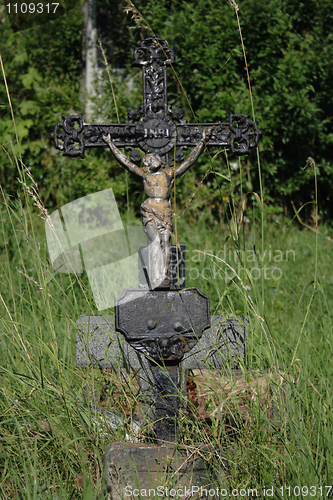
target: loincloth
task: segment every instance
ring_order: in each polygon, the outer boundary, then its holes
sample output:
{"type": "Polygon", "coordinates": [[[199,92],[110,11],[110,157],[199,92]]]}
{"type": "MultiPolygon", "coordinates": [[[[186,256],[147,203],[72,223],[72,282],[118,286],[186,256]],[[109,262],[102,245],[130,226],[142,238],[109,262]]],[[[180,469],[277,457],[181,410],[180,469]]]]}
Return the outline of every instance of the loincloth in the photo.
{"type": "Polygon", "coordinates": [[[155,228],[159,231],[165,231],[172,232],[173,228],[172,219],[172,210],[168,199],[158,203],[158,209],[156,206],[157,204],[154,199],[148,198],[141,206],[142,222],[145,227],[148,224],[153,224],[155,228]]]}

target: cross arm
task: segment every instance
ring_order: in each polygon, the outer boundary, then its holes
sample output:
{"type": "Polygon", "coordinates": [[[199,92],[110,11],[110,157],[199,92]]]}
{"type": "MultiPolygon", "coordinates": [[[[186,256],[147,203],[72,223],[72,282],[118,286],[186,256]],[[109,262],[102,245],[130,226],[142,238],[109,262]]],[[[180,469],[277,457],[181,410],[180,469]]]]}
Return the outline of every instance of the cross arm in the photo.
{"type": "Polygon", "coordinates": [[[258,128],[257,123],[249,119],[249,115],[229,113],[229,118],[228,122],[203,123],[182,123],[177,126],[177,138],[176,147],[183,149],[190,147],[196,146],[202,138],[204,133],[207,133],[209,129],[212,129],[209,139],[206,141],[206,145],[212,147],[224,147],[229,149],[232,154],[239,156],[248,153],[251,149],[256,148],[262,134],[258,128]]]}
{"type": "Polygon", "coordinates": [[[63,156],[78,157],[84,158],[85,148],[107,147],[108,145],[102,136],[111,134],[113,144],[118,148],[133,147],[137,147],[137,125],[132,123],[114,124],[86,124],[81,114],[63,117],[63,121],[55,125],[53,133],[51,134],[56,148],[63,152],[63,156]]]}
{"type": "MultiPolygon", "coordinates": [[[[55,147],[63,152],[64,156],[84,158],[85,149],[95,147],[108,147],[103,137],[110,134],[113,144],[118,148],[124,148],[128,151],[138,147],[146,153],[153,153],[158,154],[162,157],[176,146],[176,161],[180,162],[184,157],[182,150],[197,146],[201,141],[205,132],[212,128],[209,140],[206,140],[206,145],[212,147],[224,147],[229,149],[233,155],[242,155],[247,153],[258,145],[261,133],[256,123],[249,119],[249,115],[229,113],[228,122],[203,123],[188,123],[175,115],[176,123],[164,114],[160,116],[156,114],[144,118],[136,124],[133,120],[120,124],[89,124],[85,123],[82,115],[71,115],[63,118],[63,122],[57,123],[51,136],[54,141],[55,147]]],[[[140,117],[140,112],[138,111],[135,121],[140,117]]],[[[141,158],[137,152],[136,159],[141,158]]]]}

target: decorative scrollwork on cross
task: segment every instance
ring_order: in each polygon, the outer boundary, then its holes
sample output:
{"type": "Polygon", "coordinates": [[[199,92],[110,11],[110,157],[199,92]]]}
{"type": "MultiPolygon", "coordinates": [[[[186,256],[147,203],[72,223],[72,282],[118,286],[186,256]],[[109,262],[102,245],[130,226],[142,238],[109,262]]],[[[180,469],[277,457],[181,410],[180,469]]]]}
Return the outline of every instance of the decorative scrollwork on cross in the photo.
{"type": "Polygon", "coordinates": [[[178,163],[184,161],[184,151],[197,146],[208,129],[214,128],[205,146],[228,148],[232,154],[237,155],[247,154],[258,145],[261,134],[256,123],[249,119],[249,115],[229,113],[229,118],[227,122],[206,123],[188,123],[183,117],[182,109],[174,109],[167,103],[167,79],[166,68],[175,62],[175,56],[173,47],[169,47],[166,40],[151,36],[141,42],[134,52],[133,66],[142,67],[143,83],[143,104],[136,109],[129,109],[127,122],[119,124],[85,124],[82,115],[71,115],[63,118],[63,122],[56,125],[52,134],[56,148],[62,151],[65,156],[84,158],[85,149],[93,147],[108,147],[102,135],[110,135],[115,146],[129,152],[131,161],[139,162],[141,158],[138,148],[146,154],[158,154],[165,164],[178,163]]]}
{"type": "Polygon", "coordinates": [[[139,352],[149,356],[151,359],[156,360],[180,361],[183,357],[185,353],[192,349],[198,340],[187,339],[183,336],[177,335],[173,335],[175,336],[162,338],[157,337],[144,339],[138,342],[130,342],[131,347],[132,347],[139,352]]]}
{"type": "Polygon", "coordinates": [[[155,63],[162,67],[169,66],[175,62],[174,48],[168,46],[168,42],[166,40],[158,38],[154,36],[151,36],[141,41],[140,46],[134,49],[133,61],[132,66],[149,66],[155,63]]]}
{"type": "Polygon", "coordinates": [[[125,290],[122,296],[115,301],[115,320],[116,330],[124,334],[128,343],[136,350],[147,355],[154,360],[161,359],[173,361],[182,359],[183,355],[193,347],[201,336],[203,331],[210,326],[209,299],[196,288],[187,288],[180,291],[167,291],[163,290],[146,292],[142,290],[125,290]]]}
{"type": "Polygon", "coordinates": [[[54,130],[51,136],[54,140],[55,146],[58,149],[64,151],[65,156],[70,156],[74,157],[79,156],[84,159],[84,154],[85,144],[84,137],[82,133],[84,128],[84,121],[81,114],[77,115],[71,115],[67,117],[63,117],[64,121],[59,123],[55,125],[54,130]],[[73,147],[75,144],[79,144],[78,148],[73,147]],[[78,128],[75,127],[75,123],[78,123],[78,128]]]}

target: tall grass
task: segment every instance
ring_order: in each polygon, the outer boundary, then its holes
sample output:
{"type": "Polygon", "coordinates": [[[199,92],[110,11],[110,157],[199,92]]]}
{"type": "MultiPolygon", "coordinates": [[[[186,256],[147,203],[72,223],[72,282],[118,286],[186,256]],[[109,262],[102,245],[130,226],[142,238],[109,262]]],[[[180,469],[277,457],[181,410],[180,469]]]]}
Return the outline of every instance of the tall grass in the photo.
{"type": "MultiPolygon", "coordinates": [[[[187,286],[197,286],[211,298],[211,313],[228,317],[244,315],[249,319],[248,335],[249,349],[248,364],[243,366],[242,386],[210,371],[203,386],[198,373],[191,374],[197,385],[199,408],[190,402],[180,416],[180,440],[186,445],[205,443],[222,450],[229,463],[227,483],[229,490],[254,488],[258,490],[258,498],[264,498],[264,488],[274,488],[274,498],[326,496],[333,474],[332,451],[332,369],[330,361],[333,349],[332,312],[333,285],[331,272],[332,232],[330,227],[318,227],[317,220],[313,231],[287,222],[282,216],[266,216],[263,191],[250,195],[246,217],[237,218],[235,196],[231,181],[230,202],[230,220],[220,228],[211,216],[199,214],[192,225],[184,216],[177,219],[177,232],[187,247],[187,286]],[[298,496],[297,487],[307,487],[298,496]],[[269,383],[261,378],[263,371],[269,383]]],[[[0,362],[1,383],[0,394],[1,449],[0,492],[2,498],[35,500],[54,499],[97,498],[101,483],[102,454],[109,442],[134,438],[132,420],[140,410],[140,393],[130,368],[127,373],[109,373],[90,368],[84,370],[76,368],[75,347],[76,321],[81,314],[96,314],[88,284],[76,276],[55,273],[49,263],[44,231],[45,220],[48,216],[38,197],[38,185],[10,150],[8,168],[17,167],[22,186],[14,200],[2,192],[1,217],[0,295],[1,325],[0,362]],[[97,409],[102,398],[121,419],[123,424],[114,426],[109,418],[103,419],[97,409]]],[[[210,466],[215,467],[218,483],[221,464],[206,457],[210,466]]],[[[235,173],[229,169],[230,180],[241,172],[235,173]]],[[[192,199],[189,210],[196,204],[192,199]]]]}

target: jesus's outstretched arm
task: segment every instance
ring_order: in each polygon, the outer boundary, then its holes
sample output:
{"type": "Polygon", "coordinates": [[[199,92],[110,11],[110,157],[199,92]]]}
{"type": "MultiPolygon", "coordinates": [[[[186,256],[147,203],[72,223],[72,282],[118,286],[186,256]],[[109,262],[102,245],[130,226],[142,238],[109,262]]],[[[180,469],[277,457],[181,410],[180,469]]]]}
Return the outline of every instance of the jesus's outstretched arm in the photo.
{"type": "Polygon", "coordinates": [[[208,140],[212,132],[213,128],[213,127],[203,132],[202,139],[192,152],[189,155],[185,161],[175,169],[175,177],[178,177],[184,174],[195,162],[202,152],[205,147],[206,140],[208,140]]]}
{"type": "Polygon", "coordinates": [[[107,143],[110,149],[119,163],[130,172],[135,174],[141,177],[145,177],[145,174],[143,170],[139,167],[130,161],[128,159],[125,154],[122,153],[112,142],[110,134],[103,136],[104,141],[107,143]]]}

